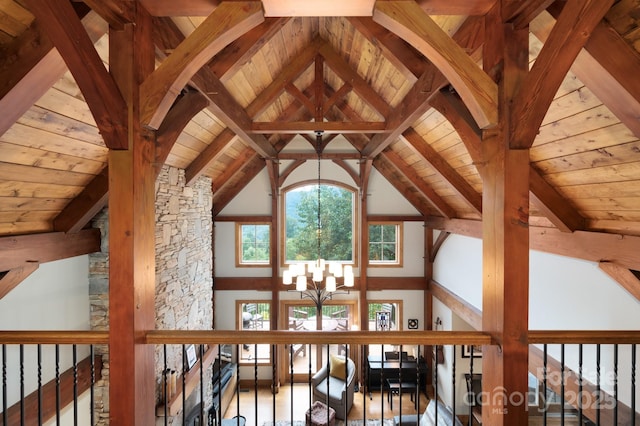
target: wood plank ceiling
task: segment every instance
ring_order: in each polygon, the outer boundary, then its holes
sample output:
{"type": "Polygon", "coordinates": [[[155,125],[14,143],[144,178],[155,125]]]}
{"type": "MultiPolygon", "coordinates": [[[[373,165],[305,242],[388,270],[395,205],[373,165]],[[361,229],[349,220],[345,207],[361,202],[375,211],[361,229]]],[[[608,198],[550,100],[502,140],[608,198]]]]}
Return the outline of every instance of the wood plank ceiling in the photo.
{"type": "MultiPolygon", "coordinates": [[[[270,17],[213,57],[183,90],[184,106],[174,105],[175,123],[188,119],[174,143],[164,146],[165,163],[185,170],[188,182],[202,175],[213,179],[215,212],[219,212],[244,185],[287,145],[298,132],[313,141],[314,120],[323,120],[328,134],[341,134],[353,146],[357,156],[368,160],[426,217],[480,220],[482,184],[477,162],[481,134],[459,97],[438,71],[413,47],[368,17],[270,17]],[[203,101],[197,90],[210,93],[203,101]]],[[[615,2],[579,54],[554,97],[531,148],[531,224],[565,231],[585,230],[640,236],[640,53],[640,4],[633,0],[615,2]]],[[[0,236],[10,236],[57,231],[79,231],[107,201],[107,147],[82,92],[48,37],[47,27],[29,7],[38,1],[7,0],[0,2],[0,236]]],[[[158,50],[158,66],[188,36],[206,22],[206,15],[213,10],[212,2],[196,0],[184,2],[142,1],[154,16],[154,36],[158,50]]],[[[484,22],[482,16],[494,2],[487,0],[465,7],[450,1],[419,2],[441,29],[458,43],[476,62],[481,63],[484,22]]],[[[515,25],[530,25],[530,61],[532,65],[548,39],[565,1],[526,1],[512,13],[515,25]]],[[[108,22],[114,29],[127,20],[117,1],[99,2],[73,3],[102,61],[108,66],[108,22]]],[[[159,145],[173,133],[177,130],[161,128],[158,132],[159,145]]]]}

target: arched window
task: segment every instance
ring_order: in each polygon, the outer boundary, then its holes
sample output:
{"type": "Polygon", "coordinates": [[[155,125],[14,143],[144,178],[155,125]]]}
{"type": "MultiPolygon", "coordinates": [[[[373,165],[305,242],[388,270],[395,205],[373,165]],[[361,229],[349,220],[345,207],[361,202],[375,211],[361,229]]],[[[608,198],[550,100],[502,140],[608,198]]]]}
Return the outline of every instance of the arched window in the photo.
{"type": "Polygon", "coordinates": [[[283,251],[284,263],[316,260],[320,257],[326,260],[355,264],[355,218],[356,203],[355,190],[335,183],[322,182],[320,186],[320,213],[318,217],[318,183],[306,183],[285,189],[283,199],[284,244],[283,251]]]}

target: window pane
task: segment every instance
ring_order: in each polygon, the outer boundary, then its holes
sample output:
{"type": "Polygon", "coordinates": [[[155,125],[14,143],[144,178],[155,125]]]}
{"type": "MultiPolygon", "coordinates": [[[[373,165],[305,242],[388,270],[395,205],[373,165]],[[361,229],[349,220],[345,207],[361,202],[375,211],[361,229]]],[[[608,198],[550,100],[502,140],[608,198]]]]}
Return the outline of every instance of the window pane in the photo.
{"type": "Polygon", "coordinates": [[[270,233],[270,225],[266,224],[243,224],[241,227],[241,236],[242,240],[241,253],[242,251],[241,263],[251,263],[268,264],[270,259],[269,243],[270,233]]]}
{"type": "Polygon", "coordinates": [[[321,185],[320,194],[320,234],[318,234],[318,185],[309,185],[286,192],[285,197],[285,213],[286,217],[285,234],[286,261],[296,261],[315,260],[319,256],[327,260],[343,261],[348,262],[353,261],[353,221],[354,199],[353,192],[337,186],[321,185]],[[318,251],[318,236],[320,240],[320,248],[318,251]]]}
{"type": "Polygon", "coordinates": [[[381,242],[382,240],[382,225],[370,225],[369,228],[369,241],[373,243],[376,242],[381,242]]]}
{"type": "Polygon", "coordinates": [[[382,260],[385,261],[395,261],[396,259],[396,245],[394,244],[389,244],[387,243],[382,245],[383,249],[382,260]]]}
{"type": "Polygon", "coordinates": [[[371,224],[369,227],[370,242],[369,240],[369,260],[373,263],[380,263],[399,264],[399,249],[400,245],[399,238],[399,232],[400,226],[394,222],[390,224],[371,224]]]}
{"type": "Polygon", "coordinates": [[[382,227],[382,233],[383,235],[382,240],[385,242],[395,242],[396,240],[396,225],[386,225],[382,227]]]}

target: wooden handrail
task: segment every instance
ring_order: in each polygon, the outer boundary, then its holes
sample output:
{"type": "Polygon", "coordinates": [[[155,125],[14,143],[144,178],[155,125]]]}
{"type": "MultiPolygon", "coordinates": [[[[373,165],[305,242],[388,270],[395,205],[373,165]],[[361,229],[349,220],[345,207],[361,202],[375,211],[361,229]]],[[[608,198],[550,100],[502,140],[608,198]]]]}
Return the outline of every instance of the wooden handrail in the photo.
{"type": "Polygon", "coordinates": [[[530,344],[620,344],[640,344],[640,330],[567,330],[535,330],[528,333],[528,340],[530,344]]]}
{"type": "Polygon", "coordinates": [[[239,332],[231,330],[201,331],[197,330],[192,331],[155,330],[147,333],[146,343],[153,344],[254,344],[289,344],[293,342],[307,344],[347,344],[432,345],[462,344],[469,345],[491,345],[492,341],[489,335],[481,332],[469,331],[423,331],[411,332],[389,331],[382,332],[366,331],[246,331],[239,332]]]}
{"type": "MultiPolygon", "coordinates": [[[[293,342],[308,344],[330,343],[335,344],[385,344],[398,345],[402,344],[437,345],[462,344],[467,345],[495,345],[488,333],[473,331],[389,331],[385,332],[367,331],[295,331],[289,330],[267,331],[205,330],[150,330],[146,335],[142,343],[153,344],[286,344],[293,342]]],[[[531,330],[528,334],[529,344],[640,344],[640,330],[531,330]]],[[[0,331],[0,344],[109,344],[109,331],[71,331],[65,330],[25,331],[0,331]]]]}
{"type": "Polygon", "coordinates": [[[48,330],[46,331],[0,331],[0,344],[109,344],[109,331],[90,331],[48,330]]]}

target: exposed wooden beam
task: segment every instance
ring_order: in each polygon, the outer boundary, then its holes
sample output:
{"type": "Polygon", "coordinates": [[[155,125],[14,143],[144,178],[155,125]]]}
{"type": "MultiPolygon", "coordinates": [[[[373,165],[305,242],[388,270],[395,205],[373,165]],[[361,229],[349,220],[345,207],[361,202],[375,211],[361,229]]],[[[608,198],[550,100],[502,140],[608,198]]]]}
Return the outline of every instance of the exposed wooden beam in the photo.
{"type": "MultiPolygon", "coordinates": [[[[392,131],[388,133],[374,136],[371,141],[363,150],[363,154],[367,156],[373,156],[377,155],[395,140],[430,108],[429,101],[431,97],[437,93],[439,89],[448,83],[445,77],[438,71],[434,65],[429,65],[424,71],[411,90],[387,118],[388,126],[392,131]]],[[[474,52],[480,47],[484,37],[481,29],[484,23],[481,18],[472,18],[466,20],[452,38],[464,48],[474,52]]]]}
{"type": "Polygon", "coordinates": [[[12,269],[3,274],[0,274],[0,300],[35,271],[39,268],[39,263],[35,262],[29,262],[20,267],[12,269]]]}
{"type": "MultiPolygon", "coordinates": [[[[226,166],[223,173],[216,177],[216,178],[212,183],[212,190],[214,199],[219,196],[218,192],[222,191],[226,187],[230,187],[234,181],[233,177],[244,168],[244,166],[252,160],[255,153],[251,148],[246,147],[233,161],[230,165],[226,166]]],[[[243,183],[248,183],[248,181],[243,183]]]]}
{"type": "Polygon", "coordinates": [[[319,52],[325,60],[326,65],[340,77],[344,81],[349,82],[353,87],[353,91],[357,93],[366,103],[379,113],[381,119],[385,119],[391,111],[391,109],[385,100],[341,57],[329,43],[325,43],[320,49],[319,52]]]}
{"type": "MultiPolygon", "coordinates": [[[[530,190],[531,200],[557,228],[565,232],[570,232],[585,228],[585,220],[573,206],[565,199],[530,165],[530,190]]],[[[481,141],[479,130],[471,120],[469,112],[456,94],[444,89],[430,100],[431,104],[453,125],[469,153],[481,176],[484,174],[484,162],[481,155],[481,141]]]]}
{"type": "Polygon", "coordinates": [[[424,73],[425,69],[428,65],[423,56],[399,37],[377,23],[371,17],[353,17],[347,18],[357,31],[364,35],[373,45],[380,49],[385,58],[389,60],[402,74],[410,83],[415,83],[418,77],[424,73]]]}
{"type": "MultiPolygon", "coordinates": [[[[37,20],[10,45],[4,47],[3,53],[0,57],[0,110],[4,112],[0,116],[0,135],[4,134],[18,119],[60,79],[67,70],[66,64],[45,33],[37,20]]],[[[93,11],[82,18],[82,23],[93,42],[106,33],[108,28],[105,22],[93,11]]]]}
{"type": "Polygon", "coordinates": [[[284,171],[279,175],[277,184],[278,188],[282,187],[288,176],[299,167],[305,163],[307,161],[304,159],[295,159],[292,163],[288,165],[284,171]]]}
{"type": "Polygon", "coordinates": [[[70,233],[75,233],[82,229],[99,212],[108,204],[108,188],[109,184],[108,169],[107,165],[103,170],[92,179],[85,187],[81,193],[69,202],[61,212],[54,218],[53,223],[54,230],[70,233]]]}
{"type": "MultiPolygon", "coordinates": [[[[281,152],[278,156],[279,159],[284,160],[317,160],[318,156],[316,153],[306,152],[302,153],[286,152],[281,152]]],[[[360,160],[362,156],[358,153],[344,152],[330,152],[326,153],[322,153],[322,159],[339,160],[360,160]]]]}
{"type": "MultiPolygon", "coordinates": [[[[209,101],[209,109],[235,133],[261,155],[268,158],[276,155],[276,151],[264,136],[251,134],[247,132],[251,125],[251,118],[231,95],[224,85],[209,67],[203,67],[194,74],[191,79],[191,84],[197,88],[209,101]]],[[[171,20],[155,20],[163,25],[156,26],[154,37],[163,50],[170,50],[175,49],[184,44],[185,40],[181,32],[171,20]]]]}
{"type": "Polygon", "coordinates": [[[513,104],[510,123],[513,136],[510,141],[511,148],[531,148],[541,124],[562,82],[577,56],[587,41],[592,31],[612,5],[614,0],[568,0],[558,19],[518,92],[513,104]]]}
{"type": "Polygon", "coordinates": [[[440,232],[436,240],[433,245],[432,250],[429,257],[429,261],[432,263],[434,262],[440,248],[444,242],[449,237],[451,233],[446,231],[442,232],[440,232]]]}
{"type": "Polygon", "coordinates": [[[409,147],[431,165],[436,172],[444,180],[454,189],[454,191],[466,201],[476,213],[482,214],[482,196],[458,173],[443,159],[441,155],[416,132],[412,129],[408,129],[402,135],[402,139],[405,140],[409,147]]]}
{"type": "Polygon", "coordinates": [[[251,132],[268,134],[271,133],[291,133],[295,134],[302,133],[312,133],[318,130],[322,130],[325,134],[332,133],[383,133],[388,132],[386,122],[329,122],[325,121],[321,122],[316,122],[310,121],[308,122],[254,122],[251,128],[251,132]]]}
{"type": "Polygon", "coordinates": [[[209,165],[216,161],[228,146],[232,144],[236,136],[231,130],[225,128],[200,154],[196,159],[189,164],[185,171],[186,184],[189,185],[207,169],[209,165]]]}
{"type": "Polygon", "coordinates": [[[222,50],[229,43],[259,24],[264,20],[261,3],[256,1],[245,2],[224,2],[179,45],[171,54],[141,85],[141,116],[142,122],[152,128],[158,128],[173,102],[182,89],[187,83],[214,55],[222,50]]]}
{"type": "MultiPolygon", "coordinates": [[[[214,219],[224,208],[244,187],[244,185],[238,185],[234,187],[226,189],[219,197],[214,197],[213,209],[212,214],[214,219]]],[[[245,183],[247,183],[253,179],[266,165],[265,160],[256,155],[254,155],[252,159],[248,160],[243,170],[245,183]]]]}
{"type": "MultiPolygon", "coordinates": [[[[583,50],[577,56],[571,69],[574,73],[616,116],[624,124],[632,131],[635,136],[640,138],[640,120],[636,119],[640,116],[640,79],[628,77],[640,74],[640,54],[636,51],[612,28],[602,21],[593,31],[583,50]]],[[[554,19],[548,12],[542,12],[530,25],[531,32],[545,44],[555,23],[554,19]]]]}
{"type": "Polygon", "coordinates": [[[615,281],[635,298],[640,301],[640,279],[631,271],[627,268],[619,265],[613,262],[606,261],[602,261],[598,263],[599,268],[609,275],[615,281]]]}
{"type": "Polygon", "coordinates": [[[388,161],[418,189],[441,215],[447,218],[452,218],[456,216],[455,210],[444,201],[440,195],[439,195],[411,168],[393,151],[388,150],[381,154],[388,161]]]}
{"type": "Polygon", "coordinates": [[[214,73],[222,82],[226,82],[230,76],[234,75],[239,69],[275,35],[289,22],[291,18],[266,18],[263,23],[246,32],[246,33],[228,45],[218,53],[208,65],[214,73]]]}
{"type": "Polygon", "coordinates": [[[481,69],[477,65],[465,51],[450,37],[414,2],[391,1],[376,2],[374,14],[374,20],[407,41],[432,62],[455,88],[462,97],[480,128],[490,128],[496,125],[498,114],[497,100],[498,92],[496,83],[481,69]]]}
{"type": "Polygon", "coordinates": [[[21,236],[0,237],[0,271],[7,271],[21,267],[28,263],[44,263],[101,251],[100,250],[100,232],[96,229],[87,229],[74,234],[66,234],[59,232],[40,234],[33,234],[21,236]]]}
{"type": "Polygon", "coordinates": [[[65,61],[75,80],[79,86],[107,146],[112,149],[126,149],[127,135],[127,106],[121,93],[112,76],[106,69],[93,44],[70,2],[52,2],[45,0],[26,0],[30,9],[51,39],[65,61]]]}
{"type": "MultiPolygon", "coordinates": [[[[174,0],[141,0],[141,2],[149,12],[154,16],[170,16],[174,17],[193,16],[208,16],[221,4],[222,0],[182,0],[178,2],[174,0]]],[[[418,0],[418,4],[430,15],[484,15],[495,2],[495,0],[455,1],[445,0],[418,0]]],[[[332,14],[339,16],[345,15],[341,11],[342,7],[348,8],[350,6],[341,1],[341,6],[332,8],[332,14]]]]}
{"type": "MultiPolygon", "coordinates": [[[[549,228],[530,226],[530,249],[595,262],[608,261],[632,270],[640,270],[640,237],[632,235],[623,235],[579,230],[572,233],[565,233],[555,229],[549,228]]],[[[441,218],[431,217],[426,220],[426,225],[430,227],[476,238],[482,238],[481,221],[463,220],[457,219],[445,220],[441,218]]]]}
{"type": "Polygon", "coordinates": [[[196,115],[209,104],[208,99],[199,92],[195,91],[189,91],[181,95],[169,111],[160,127],[156,133],[156,177],[160,174],[162,167],[179,136],[192,119],[196,115]]]}
{"type": "Polygon", "coordinates": [[[586,221],[572,205],[553,186],[549,184],[539,172],[532,166],[530,166],[529,174],[529,178],[531,201],[544,215],[548,219],[562,232],[572,232],[586,227],[586,221]]]}
{"type": "Polygon", "coordinates": [[[525,1],[505,3],[503,6],[503,17],[506,22],[511,22],[516,29],[521,29],[528,25],[536,17],[549,6],[557,0],[533,0],[531,1],[525,1]]]}
{"type": "Polygon", "coordinates": [[[382,175],[418,212],[424,216],[428,216],[432,210],[431,207],[424,197],[418,196],[418,193],[415,189],[401,183],[399,179],[393,175],[399,172],[387,161],[380,156],[374,159],[372,165],[382,175]]]}
{"type": "Polygon", "coordinates": [[[119,0],[83,0],[89,7],[97,13],[115,30],[122,30],[125,24],[133,23],[134,15],[132,12],[132,6],[130,2],[119,0]]]}

